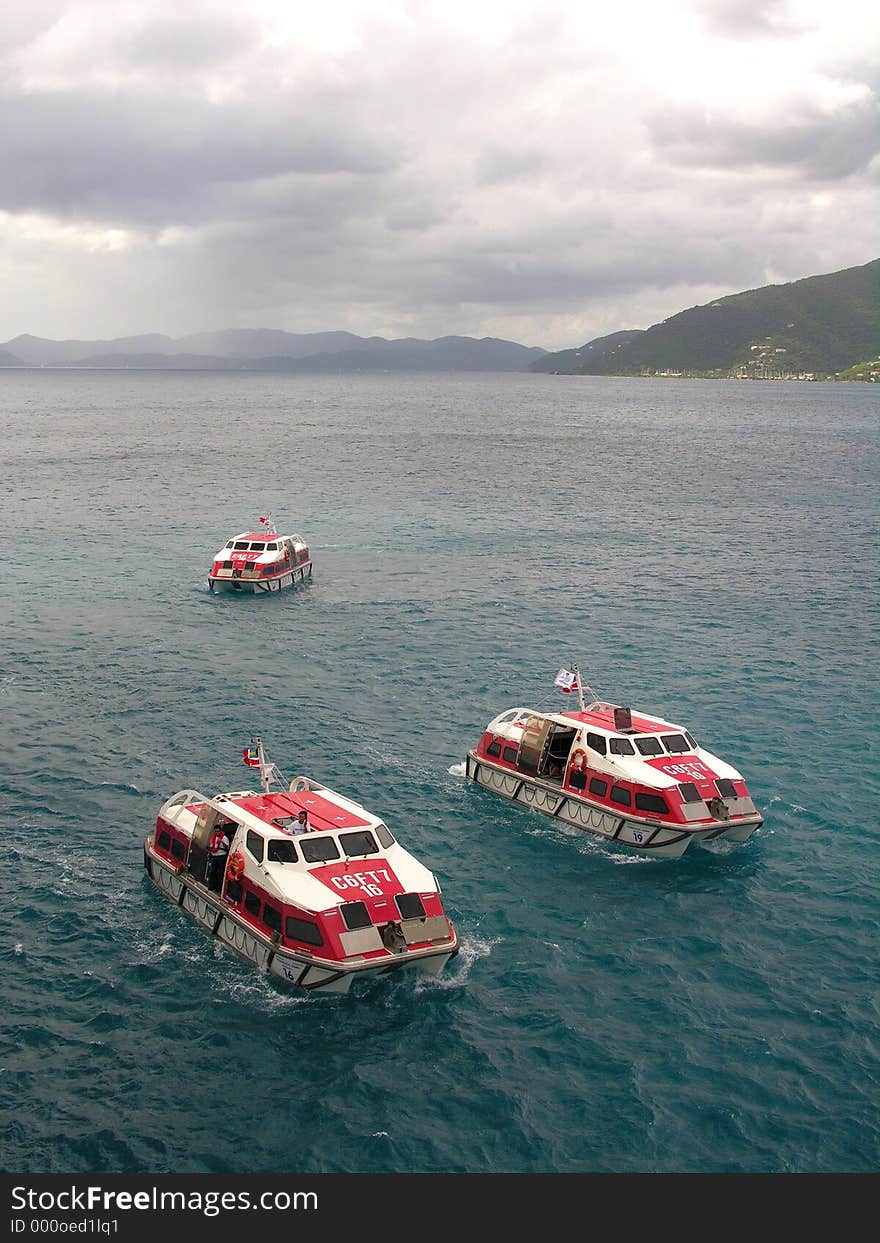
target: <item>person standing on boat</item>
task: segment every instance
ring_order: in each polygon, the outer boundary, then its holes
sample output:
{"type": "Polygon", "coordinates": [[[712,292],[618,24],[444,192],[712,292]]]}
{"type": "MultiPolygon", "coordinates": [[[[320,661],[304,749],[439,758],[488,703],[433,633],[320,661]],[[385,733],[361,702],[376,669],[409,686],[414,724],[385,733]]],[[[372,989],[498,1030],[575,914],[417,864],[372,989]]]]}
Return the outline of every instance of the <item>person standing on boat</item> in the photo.
{"type": "Polygon", "coordinates": [[[293,827],[296,834],[310,833],[311,829],[308,819],[308,813],[306,809],[301,809],[297,815],[297,824],[293,827]]]}
{"type": "Polygon", "coordinates": [[[212,832],[208,848],[208,865],[206,883],[209,888],[216,892],[220,892],[227,858],[230,849],[231,843],[228,831],[229,826],[224,823],[218,823],[212,832]]]}

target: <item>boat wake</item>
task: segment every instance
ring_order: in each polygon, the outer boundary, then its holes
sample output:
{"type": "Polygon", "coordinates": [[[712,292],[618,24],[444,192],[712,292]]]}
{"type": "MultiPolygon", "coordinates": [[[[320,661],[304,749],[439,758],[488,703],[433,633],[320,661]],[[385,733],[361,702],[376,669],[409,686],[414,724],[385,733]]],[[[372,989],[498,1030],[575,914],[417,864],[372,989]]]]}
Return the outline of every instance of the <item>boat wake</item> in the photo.
{"type": "Polygon", "coordinates": [[[464,777],[466,774],[466,766],[464,762],[456,764],[449,767],[447,771],[452,775],[460,777],[464,777]]]}
{"type": "Polygon", "coordinates": [[[491,955],[494,948],[500,941],[500,937],[485,939],[465,934],[460,937],[459,952],[454,961],[441,975],[421,978],[414,982],[416,992],[456,989],[463,987],[467,983],[471,970],[478,961],[491,955]]]}

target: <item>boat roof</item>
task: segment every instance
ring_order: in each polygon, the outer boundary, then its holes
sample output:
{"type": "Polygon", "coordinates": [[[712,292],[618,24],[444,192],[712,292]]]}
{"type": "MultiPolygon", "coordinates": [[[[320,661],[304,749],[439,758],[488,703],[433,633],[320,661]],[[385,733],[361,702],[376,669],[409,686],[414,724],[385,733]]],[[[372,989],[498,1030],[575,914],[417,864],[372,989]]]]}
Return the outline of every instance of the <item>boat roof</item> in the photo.
{"type": "Polygon", "coordinates": [[[316,792],[308,790],[300,790],[295,792],[271,793],[231,800],[241,809],[247,811],[271,827],[278,828],[278,820],[288,820],[302,810],[308,811],[310,828],[314,831],[348,828],[373,827],[378,820],[366,813],[360,814],[316,792]]]}
{"type": "MultiPolygon", "coordinates": [[[[250,791],[220,793],[205,801],[241,823],[259,829],[270,836],[289,837],[288,826],[295,820],[299,811],[307,810],[310,832],[377,827],[382,822],[380,817],[373,815],[360,806],[329,790],[318,791],[306,788],[289,791],[261,793],[250,791]]],[[[189,807],[197,814],[199,805],[194,801],[189,807]]]]}
{"type": "Polygon", "coordinates": [[[588,727],[616,735],[663,733],[671,731],[683,732],[684,727],[664,719],[630,709],[630,726],[623,731],[616,725],[614,711],[622,706],[603,702],[593,702],[584,711],[578,710],[556,712],[525,708],[511,709],[498,715],[495,720],[505,716],[522,718],[530,714],[564,726],[588,727]]]}
{"type": "Polygon", "coordinates": [[[304,542],[299,534],[277,532],[273,534],[268,534],[265,532],[247,532],[247,531],[228,537],[234,540],[245,540],[259,542],[270,542],[281,539],[291,539],[297,542],[304,542]]]}
{"type": "MultiPolygon", "coordinates": [[[[549,714],[564,723],[574,722],[578,724],[606,729],[614,733],[621,732],[615,723],[614,714],[615,704],[591,704],[585,711],[549,714]]],[[[671,730],[681,730],[682,727],[661,718],[650,716],[631,710],[631,726],[624,732],[649,733],[659,733],[671,730]]]]}

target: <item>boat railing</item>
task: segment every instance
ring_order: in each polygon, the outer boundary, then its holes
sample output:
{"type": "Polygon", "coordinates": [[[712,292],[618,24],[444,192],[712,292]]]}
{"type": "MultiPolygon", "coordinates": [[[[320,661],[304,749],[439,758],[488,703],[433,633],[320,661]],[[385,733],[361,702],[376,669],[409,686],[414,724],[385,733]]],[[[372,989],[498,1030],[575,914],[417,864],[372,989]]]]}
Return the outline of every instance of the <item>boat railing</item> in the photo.
{"type": "Polygon", "coordinates": [[[288,791],[293,792],[302,790],[320,791],[330,789],[316,780],[303,776],[298,776],[289,783],[288,791]]]}
{"type": "Polygon", "coordinates": [[[204,795],[198,791],[191,789],[187,789],[178,792],[170,797],[162,806],[159,813],[161,815],[178,811],[192,804],[203,803],[208,801],[204,795]]]}

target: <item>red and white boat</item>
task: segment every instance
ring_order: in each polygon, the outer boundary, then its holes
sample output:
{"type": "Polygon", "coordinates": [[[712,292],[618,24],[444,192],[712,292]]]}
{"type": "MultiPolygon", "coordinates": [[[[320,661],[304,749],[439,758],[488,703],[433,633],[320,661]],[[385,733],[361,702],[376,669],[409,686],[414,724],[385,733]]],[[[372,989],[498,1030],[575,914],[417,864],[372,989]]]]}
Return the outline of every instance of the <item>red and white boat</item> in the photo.
{"type": "Polygon", "coordinates": [[[272,592],[290,586],[312,575],[312,564],[308,547],[302,537],[296,534],[279,535],[270,513],[258,519],[263,529],[259,532],[243,532],[229,539],[224,547],[215,554],[207,582],[211,591],[272,592]]]}
{"type": "Polygon", "coordinates": [[[190,788],[176,793],[161,806],[154,830],[144,842],[144,867],[158,889],[226,946],[281,983],[313,991],[345,993],[354,980],[406,970],[435,977],[458,951],[458,937],[442,905],[440,886],[432,873],[399,844],[381,819],[357,803],[302,775],[286,785],[275,765],[266,761],[259,737],[244,753],[245,763],[260,770],[262,788],[205,796],[190,788]],[[230,849],[217,871],[218,892],[209,887],[208,854],[218,827],[226,830],[230,849]],[[300,824],[301,812],[307,813],[307,825],[300,824]]]}
{"type": "Polygon", "coordinates": [[[585,703],[578,665],[572,671],[560,670],[555,683],[564,691],[578,694],[578,709],[546,713],[528,708],[514,708],[496,715],[466,759],[466,775],[486,788],[577,828],[652,856],[679,857],[692,843],[717,839],[744,842],[763,822],[739,771],[700,746],[687,729],[661,718],[600,700],[585,703]]]}

